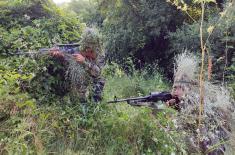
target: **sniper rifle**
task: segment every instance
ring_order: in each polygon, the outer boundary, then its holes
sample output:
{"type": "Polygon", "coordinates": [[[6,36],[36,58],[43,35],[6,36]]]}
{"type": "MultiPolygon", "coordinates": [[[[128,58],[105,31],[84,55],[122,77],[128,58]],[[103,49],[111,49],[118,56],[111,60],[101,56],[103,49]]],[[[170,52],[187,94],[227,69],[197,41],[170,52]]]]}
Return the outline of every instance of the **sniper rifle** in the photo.
{"type": "Polygon", "coordinates": [[[72,43],[74,44],[56,44],[53,49],[49,48],[42,48],[37,51],[33,51],[27,52],[20,51],[15,54],[20,55],[28,55],[41,54],[45,54],[52,51],[56,51],[58,50],[63,53],[70,54],[78,54],[79,52],[79,46],[81,46],[77,43],[72,43]]]}
{"type": "Polygon", "coordinates": [[[171,99],[176,99],[174,100],[178,101],[178,98],[173,97],[170,92],[152,92],[148,95],[143,97],[124,98],[125,99],[117,99],[117,97],[115,96],[113,101],[109,101],[106,103],[110,103],[127,102],[129,105],[134,106],[147,106],[153,108],[157,108],[158,110],[158,106],[156,106],[156,104],[159,100],[160,101],[166,102],[171,99]]]}

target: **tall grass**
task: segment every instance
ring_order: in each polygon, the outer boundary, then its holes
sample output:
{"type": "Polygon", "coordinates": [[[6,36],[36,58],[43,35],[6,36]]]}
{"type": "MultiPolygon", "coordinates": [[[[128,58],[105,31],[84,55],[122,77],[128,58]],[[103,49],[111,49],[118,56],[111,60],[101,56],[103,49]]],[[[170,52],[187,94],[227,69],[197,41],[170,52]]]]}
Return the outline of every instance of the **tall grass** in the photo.
{"type": "MultiPolygon", "coordinates": [[[[122,97],[129,97],[145,95],[152,91],[158,91],[167,90],[168,86],[164,81],[162,77],[157,71],[149,76],[146,69],[141,72],[135,70],[132,75],[127,75],[117,66],[110,65],[105,69],[104,74],[106,77],[106,83],[104,91],[104,102],[97,105],[88,102],[85,108],[87,112],[84,112],[84,106],[66,96],[57,100],[53,100],[54,103],[37,105],[33,100],[27,101],[18,99],[10,93],[6,94],[10,98],[15,98],[15,101],[25,106],[18,107],[16,103],[9,101],[7,105],[4,99],[0,96],[0,107],[4,108],[8,105],[8,115],[0,120],[0,130],[3,131],[0,135],[1,140],[0,145],[0,152],[7,154],[98,154],[169,154],[173,152],[182,152],[183,148],[183,144],[176,143],[176,139],[179,138],[179,134],[174,129],[174,125],[170,117],[174,116],[174,111],[168,109],[163,112],[153,113],[152,109],[144,107],[132,107],[125,103],[115,104],[107,104],[106,101],[113,99],[113,96],[122,97]],[[14,111],[15,105],[17,106],[17,110],[14,111]],[[10,103],[14,106],[9,106],[10,103]]],[[[1,90],[7,88],[1,82],[1,90]]],[[[11,87],[18,84],[13,82],[11,87]]]]}

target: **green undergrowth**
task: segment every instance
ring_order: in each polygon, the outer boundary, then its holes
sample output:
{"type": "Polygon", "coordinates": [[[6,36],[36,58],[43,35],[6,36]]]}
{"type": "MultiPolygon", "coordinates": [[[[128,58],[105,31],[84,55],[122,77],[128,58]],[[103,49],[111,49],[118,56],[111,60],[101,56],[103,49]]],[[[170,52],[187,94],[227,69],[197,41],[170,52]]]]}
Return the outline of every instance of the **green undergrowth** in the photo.
{"type": "MultiPolygon", "coordinates": [[[[0,67],[0,74],[1,78],[0,83],[0,115],[0,154],[168,154],[182,152],[184,147],[179,141],[180,135],[175,131],[172,119],[175,115],[175,111],[168,109],[161,111],[155,111],[149,108],[143,107],[133,107],[125,103],[115,104],[107,104],[106,101],[113,99],[113,96],[122,97],[129,97],[146,95],[152,91],[160,91],[167,90],[168,87],[166,83],[158,72],[149,74],[147,69],[141,71],[134,71],[131,75],[127,75],[115,64],[110,64],[105,68],[104,73],[106,80],[103,103],[95,104],[90,102],[85,105],[81,105],[76,101],[67,96],[60,98],[55,97],[53,100],[47,100],[51,103],[38,104],[39,101],[28,94],[27,91],[22,90],[22,81],[31,81],[35,75],[25,71],[18,73],[18,65],[23,63],[6,60],[1,62],[0,67]],[[13,66],[7,64],[14,64],[13,66]]],[[[32,66],[32,62],[28,62],[29,65],[32,66]]]]}

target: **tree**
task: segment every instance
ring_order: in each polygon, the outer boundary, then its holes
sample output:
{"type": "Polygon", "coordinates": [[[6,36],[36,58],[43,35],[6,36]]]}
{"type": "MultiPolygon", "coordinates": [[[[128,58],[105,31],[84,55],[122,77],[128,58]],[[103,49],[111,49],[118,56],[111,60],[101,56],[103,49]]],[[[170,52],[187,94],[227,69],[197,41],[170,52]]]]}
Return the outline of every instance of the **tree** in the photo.
{"type": "Polygon", "coordinates": [[[164,0],[157,1],[153,0],[146,0],[142,1],[138,0],[120,0],[113,2],[103,0],[98,2],[98,7],[101,14],[104,18],[103,24],[101,28],[104,34],[105,39],[105,43],[108,53],[108,58],[122,64],[126,58],[131,57],[135,63],[138,67],[147,64],[158,62],[159,66],[163,67],[167,70],[169,63],[169,59],[173,58],[173,53],[167,52],[168,46],[168,39],[165,38],[168,31],[174,31],[178,25],[182,24],[183,16],[176,9],[164,0]]]}

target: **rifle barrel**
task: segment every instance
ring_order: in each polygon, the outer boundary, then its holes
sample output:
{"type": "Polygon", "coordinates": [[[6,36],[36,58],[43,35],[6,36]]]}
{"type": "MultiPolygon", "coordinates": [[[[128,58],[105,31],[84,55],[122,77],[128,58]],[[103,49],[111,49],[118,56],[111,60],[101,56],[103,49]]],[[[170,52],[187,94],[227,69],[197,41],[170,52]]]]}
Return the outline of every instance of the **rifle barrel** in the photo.
{"type": "Polygon", "coordinates": [[[78,43],[74,43],[70,44],[56,44],[56,46],[80,46],[80,44],[78,43]]]}
{"type": "Polygon", "coordinates": [[[106,102],[109,103],[113,103],[122,102],[129,101],[142,100],[148,99],[150,96],[146,96],[144,97],[136,97],[132,98],[120,99],[119,100],[115,99],[112,101],[106,102]]]}
{"type": "Polygon", "coordinates": [[[109,101],[108,103],[112,103],[123,102],[128,101],[126,102],[131,101],[146,102],[156,102],[160,100],[166,102],[166,101],[171,99],[173,98],[170,92],[151,92],[150,95],[142,97],[127,98],[125,99],[118,99],[115,97],[113,101],[109,101]]]}

